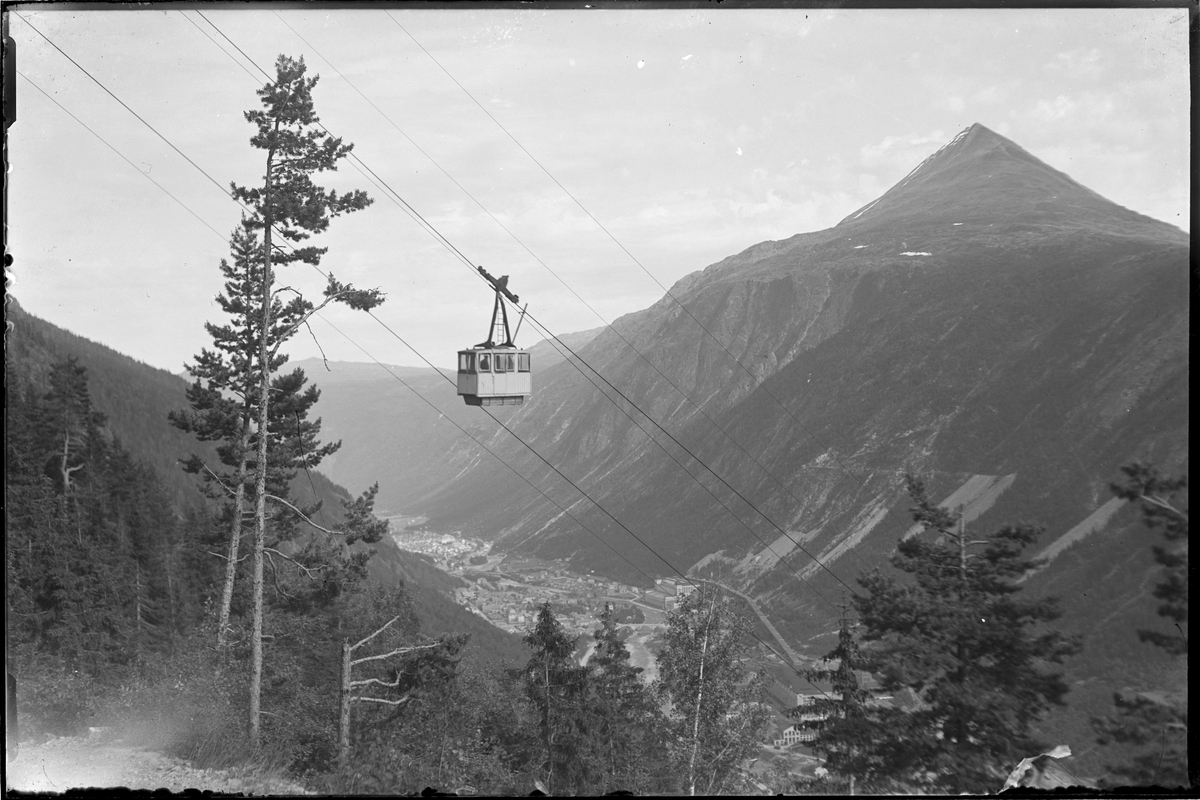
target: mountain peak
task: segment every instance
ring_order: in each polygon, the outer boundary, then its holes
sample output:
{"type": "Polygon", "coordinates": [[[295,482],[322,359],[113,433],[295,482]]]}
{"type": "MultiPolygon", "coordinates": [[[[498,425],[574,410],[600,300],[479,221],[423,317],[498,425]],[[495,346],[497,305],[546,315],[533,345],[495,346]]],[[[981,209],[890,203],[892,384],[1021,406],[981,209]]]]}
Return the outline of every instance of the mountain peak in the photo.
{"type": "Polygon", "coordinates": [[[1166,225],[1115,204],[1042,161],[1017,144],[977,122],[964,129],[881,196],[842,220],[837,227],[908,225],[923,223],[1009,223],[1061,225],[1069,227],[1115,228],[1128,232],[1143,232],[1148,224],[1166,225]]]}

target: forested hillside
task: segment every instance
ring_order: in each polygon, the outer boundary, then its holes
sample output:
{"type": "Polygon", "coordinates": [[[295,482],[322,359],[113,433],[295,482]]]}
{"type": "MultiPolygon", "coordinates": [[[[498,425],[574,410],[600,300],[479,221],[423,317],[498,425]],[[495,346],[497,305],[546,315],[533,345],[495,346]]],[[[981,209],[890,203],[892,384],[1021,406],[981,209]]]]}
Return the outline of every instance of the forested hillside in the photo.
{"type": "MultiPolygon", "coordinates": [[[[30,316],[12,301],[9,305],[6,368],[6,581],[8,668],[19,681],[22,739],[27,743],[49,734],[68,734],[88,725],[130,723],[162,728],[166,746],[191,757],[217,746],[211,737],[227,727],[235,744],[242,719],[237,709],[245,692],[245,629],[250,593],[244,577],[235,584],[231,620],[239,633],[232,650],[218,655],[212,649],[214,610],[220,601],[230,520],[219,492],[201,492],[201,477],[183,472],[181,462],[195,452],[217,464],[211,446],[191,439],[168,423],[167,414],[186,406],[184,380],[141,364],[30,316]]],[[[306,555],[318,542],[313,529],[293,519],[271,561],[267,706],[271,746],[291,767],[327,766],[334,741],[340,641],[359,629],[400,615],[403,640],[437,642],[438,658],[465,659],[483,672],[524,662],[529,653],[519,639],[456,606],[449,594],[457,580],[438,570],[426,557],[401,551],[387,535],[373,545],[353,544],[349,551],[369,557],[360,580],[351,571],[332,583],[306,555]]],[[[350,495],[315,470],[306,470],[289,480],[291,503],[310,512],[316,525],[335,529],[345,520],[350,495]]]]}
{"type": "MultiPolygon", "coordinates": [[[[214,647],[213,615],[224,573],[221,557],[229,522],[223,504],[192,499],[178,515],[156,470],[132,457],[90,395],[88,369],[69,354],[47,365],[43,392],[16,359],[6,361],[6,588],[9,672],[18,678],[22,746],[36,754],[47,736],[77,734],[87,727],[190,759],[193,767],[280,770],[325,790],[391,794],[429,785],[467,788],[470,793],[524,793],[544,786],[550,793],[595,793],[623,789],[668,794],[683,789],[741,793],[754,785],[742,766],[760,746],[768,716],[742,658],[748,622],[736,605],[698,594],[676,619],[681,634],[664,656],[675,670],[652,690],[637,679],[610,607],[597,622],[596,647],[588,667],[575,663],[576,637],[561,628],[548,602],[523,643],[448,603],[444,593],[455,584],[426,558],[401,552],[385,537],[362,575],[349,566],[330,571],[305,555],[320,536],[292,535],[284,519],[271,522],[280,541],[271,562],[265,631],[264,724],[260,748],[246,748],[248,580],[239,574],[226,645],[214,647]],[[341,681],[352,678],[363,703],[355,704],[344,757],[338,751],[341,681]],[[697,694],[693,684],[698,656],[707,660],[711,687],[697,694]],[[706,656],[687,631],[702,628],[715,644],[706,656]],[[339,653],[360,653],[345,677],[339,653]]],[[[311,490],[345,494],[340,488],[314,478],[311,490]]],[[[14,761],[14,774],[26,781],[29,763],[14,761]]]]}

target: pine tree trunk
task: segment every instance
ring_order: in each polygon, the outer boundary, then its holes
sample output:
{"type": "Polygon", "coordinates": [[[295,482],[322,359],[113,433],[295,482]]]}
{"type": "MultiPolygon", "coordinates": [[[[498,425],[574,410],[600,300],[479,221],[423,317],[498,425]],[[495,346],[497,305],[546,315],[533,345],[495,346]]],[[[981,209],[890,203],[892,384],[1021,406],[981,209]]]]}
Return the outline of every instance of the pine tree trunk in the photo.
{"type": "Polygon", "coordinates": [[[544,727],[545,731],[545,745],[547,750],[548,770],[546,783],[548,794],[553,795],[554,754],[553,749],[553,719],[551,711],[551,698],[549,676],[549,662],[547,657],[544,667],[545,707],[546,722],[544,727]]]}
{"type": "Polygon", "coordinates": [[[178,630],[176,610],[176,599],[173,581],[173,567],[178,547],[173,545],[166,559],[166,572],[168,591],[168,597],[170,617],[170,626],[168,640],[168,651],[170,655],[174,656],[176,634],[178,630]]]}
{"type": "Polygon", "coordinates": [[[135,642],[135,663],[140,663],[142,659],[143,649],[143,617],[142,613],[143,607],[142,581],[141,579],[142,571],[140,563],[135,561],[135,613],[136,621],[134,644],[135,642]]]}
{"type": "Polygon", "coordinates": [[[342,649],[342,654],[338,740],[338,766],[344,769],[348,762],[351,713],[351,650],[348,640],[343,640],[342,649]]]}
{"type": "MultiPolygon", "coordinates": [[[[253,563],[253,608],[250,695],[250,740],[252,748],[257,749],[260,743],[260,711],[263,656],[262,644],[263,626],[263,560],[265,540],[265,509],[269,422],[270,356],[268,341],[270,332],[272,283],[271,250],[272,217],[271,212],[271,191],[273,150],[268,153],[266,176],[266,195],[264,205],[264,232],[262,290],[262,325],[260,335],[260,394],[258,398],[258,457],[256,474],[255,521],[253,563]]],[[[277,120],[275,127],[277,133],[279,125],[277,120]]]]}
{"type": "MultiPolygon", "coordinates": [[[[960,608],[966,613],[966,600],[968,573],[967,568],[967,542],[965,534],[964,506],[959,506],[959,531],[958,535],[960,556],[960,583],[959,598],[960,608]]],[[[960,706],[955,722],[955,746],[961,758],[963,754],[966,741],[964,726],[963,712],[960,706]]],[[[965,653],[961,635],[956,645],[956,656],[958,663],[956,675],[956,681],[960,691],[965,681],[965,653]]]]}
{"type": "Polygon", "coordinates": [[[245,497],[246,455],[250,429],[248,419],[243,418],[243,426],[239,447],[240,457],[237,476],[227,564],[218,625],[217,642],[218,649],[224,648],[228,637],[231,606],[242,527],[242,519],[245,497]]]}

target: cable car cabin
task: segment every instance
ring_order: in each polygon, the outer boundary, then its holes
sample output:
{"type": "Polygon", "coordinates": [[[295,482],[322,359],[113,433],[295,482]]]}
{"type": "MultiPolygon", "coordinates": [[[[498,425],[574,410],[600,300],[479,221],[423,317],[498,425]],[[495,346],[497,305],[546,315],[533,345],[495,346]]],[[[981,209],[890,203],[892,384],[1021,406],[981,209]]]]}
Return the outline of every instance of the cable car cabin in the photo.
{"type": "MultiPolygon", "coordinates": [[[[480,406],[499,405],[521,405],[532,390],[530,351],[518,349],[514,344],[515,332],[510,331],[505,303],[505,298],[516,306],[520,299],[507,289],[508,276],[496,278],[479,266],[478,273],[495,289],[495,298],[488,338],[485,342],[458,352],[457,392],[468,405],[480,406]]],[[[521,322],[526,313],[522,309],[521,322]]]]}
{"type": "Polygon", "coordinates": [[[521,405],[532,390],[530,352],[512,347],[499,346],[495,347],[478,347],[458,352],[457,395],[463,396],[466,404],[478,406],[501,405],[521,405]]]}

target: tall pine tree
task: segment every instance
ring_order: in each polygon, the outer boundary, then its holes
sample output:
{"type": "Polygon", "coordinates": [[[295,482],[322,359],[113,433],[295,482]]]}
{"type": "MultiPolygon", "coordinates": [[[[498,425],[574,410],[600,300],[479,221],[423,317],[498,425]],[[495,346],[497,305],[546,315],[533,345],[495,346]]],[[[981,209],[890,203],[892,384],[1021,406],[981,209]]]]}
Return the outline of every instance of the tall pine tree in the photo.
{"type": "Polygon", "coordinates": [[[526,691],[539,716],[539,729],[543,750],[542,776],[548,793],[587,793],[593,785],[596,767],[587,734],[591,721],[586,705],[587,687],[587,670],[577,664],[573,656],[577,640],[568,633],[554,615],[549,601],[540,605],[534,627],[523,639],[534,652],[524,669],[526,691]]]}
{"type": "Polygon", "coordinates": [[[258,285],[258,357],[254,368],[259,388],[255,400],[256,443],[252,567],[251,671],[249,721],[251,745],[259,746],[262,673],[263,606],[267,513],[273,367],[282,347],[314,313],[335,302],[360,310],[370,310],[384,301],[379,290],[358,290],[329,276],[321,301],[315,305],[287,287],[275,288],[275,270],[297,262],[317,266],[327,249],[308,245],[285,250],[274,242],[275,235],[296,244],[326,230],[334,217],[364,209],[372,200],[359,190],[342,195],[314,184],[313,174],[335,169],[354,147],[320,129],[311,93],[318,79],[305,77],[305,62],[280,55],[276,62],[276,79],[257,91],[262,108],[247,111],[244,116],[257,130],[250,143],[265,154],[265,170],[260,183],[254,186],[232,185],[232,194],[250,209],[245,228],[261,236],[258,285]],[[291,298],[286,308],[295,309],[294,321],[281,322],[273,313],[278,295],[286,293],[291,298]]]}

